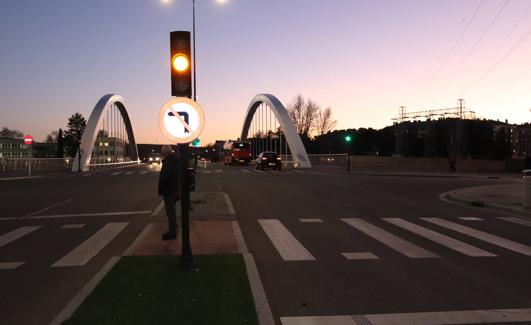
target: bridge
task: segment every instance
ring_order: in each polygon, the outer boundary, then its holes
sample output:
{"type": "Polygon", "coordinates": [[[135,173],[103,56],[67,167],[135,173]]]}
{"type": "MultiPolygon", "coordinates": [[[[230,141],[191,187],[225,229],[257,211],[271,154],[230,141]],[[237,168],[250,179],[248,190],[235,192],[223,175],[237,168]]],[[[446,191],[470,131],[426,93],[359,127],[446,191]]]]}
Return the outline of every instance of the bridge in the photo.
{"type": "MultiPolygon", "coordinates": [[[[107,94],[98,101],[91,114],[81,140],[80,146],[72,166],[72,171],[87,171],[102,168],[113,168],[140,163],[138,151],[132,124],[126,106],[124,98],[115,94],[107,94]]],[[[296,167],[305,168],[310,168],[311,164],[304,146],[290,117],[285,107],[273,94],[259,94],[252,99],[246,112],[240,138],[252,142],[253,157],[264,151],[274,151],[279,153],[296,167]]]]}

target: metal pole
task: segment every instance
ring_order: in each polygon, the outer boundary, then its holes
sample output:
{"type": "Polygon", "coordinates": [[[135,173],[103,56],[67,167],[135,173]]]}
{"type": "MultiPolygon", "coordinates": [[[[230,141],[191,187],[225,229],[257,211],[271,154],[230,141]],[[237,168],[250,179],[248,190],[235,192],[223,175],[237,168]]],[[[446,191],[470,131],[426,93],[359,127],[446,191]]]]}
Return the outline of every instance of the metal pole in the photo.
{"type": "Polygon", "coordinates": [[[194,90],[193,89],[194,97],[194,101],[197,101],[197,97],[196,80],[196,58],[195,39],[196,32],[195,25],[195,0],[193,0],[193,48],[193,82],[194,82],[193,86],[194,90]]]}
{"type": "Polygon", "coordinates": [[[186,143],[179,145],[181,166],[181,214],[182,236],[182,248],[181,253],[183,265],[189,267],[193,262],[193,258],[190,243],[190,235],[189,214],[190,202],[189,179],[188,175],[189,155],[188,143],[186,143]]]}
{"type": "Polygon", "coordinates": [[[31,169],[32,147],[33,144],[30,144],[28,147],[28,176],[31,177],[31,169]]]}

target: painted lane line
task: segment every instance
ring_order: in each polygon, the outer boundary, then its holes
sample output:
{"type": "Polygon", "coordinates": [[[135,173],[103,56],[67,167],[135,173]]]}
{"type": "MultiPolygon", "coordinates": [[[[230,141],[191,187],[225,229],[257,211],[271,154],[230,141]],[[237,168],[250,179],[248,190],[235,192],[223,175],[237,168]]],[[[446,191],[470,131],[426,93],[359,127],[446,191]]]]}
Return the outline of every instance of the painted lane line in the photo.
{"type": "Polygon", "coordinates": [[[123,222],[121,223],[108,223],[101,229],[92,236],[69,253],[50,266],[53,267],[61,267],[80,266],[84,265],[92,258],[96,255],[120,233],[128,224],[128,222],[123,222]]]}
{"type": "Polygon", "coordinates": [[[210,170],[204,170],[202,171],[201,172],[201,173],[208,174],[212,173],[212,171],[210,170]]]}
{"type": "Polygon", "coordinates": [[[286,261],[303,261],[316,260],[310,253],[289,231],[278,219],[260,219],[259,222],[265,232],[281,256],[286,261]]]}
{"type": "Polygon", "coordinates": [[[261,174],[266,173],[264,171],[260,170],[255,170],[256,173],[260,173],[261,174]]]}
{"type": "Polygon", "coordinates": [[[302,223],[321,223],[323,222],[322,219],[318,218],[301,218],[298,220],[302,223]]]}
{"type": "Polygon", "coordinates": [[[95,288],[98,284],[113,267],[119,261],[120,257],[112,257],[103,267],[76,295],[64,308],[51,322],[50,325],[59,325],[63,324],[66,320],[70,318],[74,312],[83,302],[88,296],[95,288]]]}
{"type": "Polygon", "coordinates": [[[24,262],[3,262],[5,263],[0,263],[0,270],[10,270],[15,269],[24,264],[26,263],[24,262]]]}
{"type": "Polygon", "coordinates": [[[526,226],[531,227],[531,222],[529,221],[514,217],[499,217],[497,218],[504,221],[511,222],[517,224],[526,226]]]}
{"type": "Polygon", "coordinates": [[[359,218],[347,218],[341,220],[383,244],[400,253],[411,258],[434,258],[439,256],[414,244],[400,238],[390,233],[359,218]]]}
{"type": "Polygon", "coordinates": [[[93,213],[71,214],[55,215],[51,215],[35,216],[29,217],[26,219],[50,219],[55,218],[78,217],[86,217],[107,216],[111,216],[130,215],[149,214],[153,211],[127,211],[123,212],[113,212],[93,213]]]}
{"type": "Polygon", "coordinates": [[[25,219],[27,218],[43,212],[59,206],[63,205],[72,201],[74,200],[71,198],[61,202],[60,202],[50,206],[34,212],[20,218],[18,219],[25,219]]]}
{"type": "Polygon", "coordinates": [[[347,207],[353,207],[352,204],[348,203],[338,199],[334,198],[332,198],[332,200],[341,204],[347,207]]]}
{"type": "Polygon", "coordinates": [[[128,171],[130,172],[126,172],[125,175],[131,175],[135,173],[135,171],[128,171]]]}
{"type": "Polygon", "coordinates": [[[242,172],[246,173],[250,173],[250,171],[246,169],[242,169],[242,172]]]}
{"type": "Polygon", "coordinates": [[[401,313],[387,314],[352,315],[318,316],[280,317],[282,325],[325,325],[329,324],[338,325],[355,325],[359,324],[376,325],[409,325],[413,324],[418,325],[465,324],[492,323],[525,322],[531,321],[531,308],[524,308],[520,309],[505,309],[483,310],[450,311],[438,312],[401,313]]]}
{"type": "Polygon", "coordinates": [[[109,174],[112,176],[114,176],[119,175],[123,173],[123,171],[118,171],[120,172],[116,172],[109,174]]]}
{"type": "Polygon", "coordinates": [[[42,227],[43,226],[24,226],[5,234],[1,236],[0,237],[0,247],[2,247],[16,240],[33,232],[42,227]]]}
{"type": "Polygon", "coordinates": [[[266,296],[253,255],[249,252],[240,227],[238,221],[235,220],[231,222],[232,224],[233,232],[236,240],[239,252],[242,254],[245,264],[251,290],[254,299],[255,307],[258,319],[260,325],[273,325],[275,324],[269,303],[266,296]]]}
{"type": "Polygon", "coordinates": [[[439,218],[421,218],[424,220],[429,222],[454,231],[476,238],[494,245],[499,246],[504,248],[527,256],[531,256],[531,247],[494,235],[472,228],[455,223],[439,218]]]}
{"type": "Polygon", "coordinates": [[[82,228],[86,225],[84,224],[66,224],[68,225],[64,225],[60,228],[65,229],[77,229],[82,228]]]}
{"type": "Polygon", "coordinates": [[[236,213],[232,202],[228,194],[224,192],[221,192],[224,197],[227,207],[229,214],[235,215],[236,213]]]}
{"type": "Polygon", "coordinates": [[[17,218],[13,217],[10,217],[6,218],[0,218],[0,221],[6,221],[13,220],[17,220],[17,218]]]}
{"type": "Polygon", "coordinates": [[[466,221],[480,221],[484,220],[484,219],[476,217],[459,217],[458,219],[466,221]]]}
{"type": "Polygon", "coordinates": [[[221,173],[224,171],[221,169],[214,169],[213,172],[216,173],[221,173]]]}
{"type": "Polygon", "coordinates": [[[133,254],[136,249],[155,225],[154,223],[149,223],[136,238],[123,254],[123,256],[129,256],[133,255],[133,254]]]}
{"type": "Polygon", "coordinates": [[[84,177],[91,176],[95,174],[96,173],[86,173],[88,174],[83,174],[80,176],[84,177]]]}
{"type": "Polygon", "coordinates": [[[370,323],[359,323],[354,320],[351,316],[347,315],[339,315],[335,316],[309,316],[287,317],[281,317],[281,321],[282,325],[354,325],[365,324],[370,325],[370,323]]]}
{"type": "Polygon", "coordinates": [[[157,216],[161,211],[164,207],[164,201],[162,200],[153,211],[151,214],[151,216],[157,216]]]}
{"type": "Polygon", "coordinates": [[[498,255],[496,255],[476,247],[452,238],[434,231],[399,218],[383,218],[383,220],[408,231],[444,246],[458,252],[471,257],[493,257],[498,255]]]}
{"type": "Polygon", "coordinates": [[[149,171],[149,170],[145,171],[141,171],[139,174],[143,175],[150,172],[149,171]]]}
{"type": "Polygon", "coordinates": [[[341,253],[345,258],[349,260],[372,259],[379,259],[379,257],[370,252],[351,252],[347,253],[341,253]]]}

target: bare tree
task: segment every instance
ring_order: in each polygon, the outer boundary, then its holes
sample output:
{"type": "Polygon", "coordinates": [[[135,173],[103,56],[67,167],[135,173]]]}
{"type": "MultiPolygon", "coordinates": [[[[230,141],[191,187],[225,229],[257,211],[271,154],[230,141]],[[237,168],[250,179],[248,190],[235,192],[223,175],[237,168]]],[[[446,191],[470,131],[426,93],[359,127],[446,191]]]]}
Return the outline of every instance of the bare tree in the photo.
{"type": "Polygon", "coordinates": [[[309,137],[315,128],[318,116],[318,114],[320,110],[320,106],[315,102],[310,99],[308,99],[308,100],[305,107],[304,113],[302,135],[309,137]]]}
{"type": "Polygon", "coordinates": [[[294,124],[297,131],[300,135],[304,137],[309,138],[311,134],[315,127],[316,121],[320,107],[317,103],[309,99],[306,102],[303,97],[299,93],[295,98],[287,107],[288,112],[294,124]]]}
{"type": "Polygon", "coordinates": [[[294,99],[288,106],[287,109],[288,113],[290,116],[298,133],[302,135],[303,129],[303,116],[304,116],[303,112],[305,108],[306,104],[304,99],[299,93],[294,99]]]}
{"type": "Polygon", "coordinates": [[[58,143],[58,135],[59,133],[56,129],[46,136],[46,140],[44,141],[47,143],[58,143]]]}
{"type": "Polygon", "coordinates": [[[330,107],[327,107],[327,108],[323,110],[319,110],[317,119],[316,128],[318,135],[322,135],[330,131],[336,126],[338,120],[332,119],[332,112],[330,107]]]}
{"type": "Polygon", "coordinates": [[[4,137],[13,138],[23,138],[24,136],[24,135],[21,131],[14,129],[10,129],[6,127],[3,127],[0,131],[0,136],[4,137]]]}

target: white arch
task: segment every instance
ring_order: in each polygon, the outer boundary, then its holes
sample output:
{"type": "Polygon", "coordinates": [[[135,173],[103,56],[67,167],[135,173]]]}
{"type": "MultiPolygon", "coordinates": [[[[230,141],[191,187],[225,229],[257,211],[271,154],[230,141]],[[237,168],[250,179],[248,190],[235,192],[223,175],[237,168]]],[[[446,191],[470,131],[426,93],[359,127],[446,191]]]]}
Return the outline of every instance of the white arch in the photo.
{"type": "Polygon", "coordinates": [[[81,164],[79,164],[79,149],[72,167],[72,171],[79,171],[80,166],[82,171],[88,171],[91,158],[98,132],[98,126],[102,119],[104,114],[112,105],[116,105],[123,119],[131,148],[131,159],[139,163],[138,156],[138,151],[132,127],[128,113],[127,113],[124,99],[119,95],[111,94],[107,94],[98,101],[90,116],[82,136],[80,150],[81,148],[81,164]]]}
{"type": "Polygon", "coordinates": [[[287,111],[280,101],[273,95],[268,94],[259,94],[254,97],[249,105],[242,129],[241,138],[242,140],[246,140],[250,125],[254,115],[261,103],[265,103],[271,108],[279,122],[289,146],[295,162],[302,168],[311,168],[311,164],[304,146],[287,111]]]}

